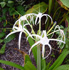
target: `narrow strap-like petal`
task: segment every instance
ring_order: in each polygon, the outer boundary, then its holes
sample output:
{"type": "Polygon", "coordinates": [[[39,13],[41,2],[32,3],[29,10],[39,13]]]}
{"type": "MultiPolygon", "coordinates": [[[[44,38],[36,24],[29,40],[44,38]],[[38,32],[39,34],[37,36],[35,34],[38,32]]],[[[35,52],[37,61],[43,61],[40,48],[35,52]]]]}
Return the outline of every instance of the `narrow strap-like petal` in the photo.
{"type": "Polygon", "coordinates": [[[13,31],[15,26],[19,20],[17,20],[14,24],[12,29],[13,31]]]}
{"type": "Polygon", "coordinates": [[[28,30],[24,28],[23,31],[24,29],[24,33],[25,32],[29,35],[31,35],[28,30]]]}
{"type": "Polygon", "coordinates": [[[46,16],[50,18],[51,20],[51,24],[53,20],[52,20],[51,16],[47,14],[43,14],[42,16],[46,16]]]}
{"type": "Polygon", "coordinates": [[[10,33],[6,36],[6,38],[12,34],[17,33],[15,32],[20,32],[16,30],[17,31],[14,31],[10,33]]]}
{"type": "Polygon", "coordinates": [[[57,41],[61,42],[65,44],[65,42],[61,40],[55,39],[48,39],[52,41],[57,41]]]}
{"type": "Polygon", "coordinates": [[[50,44],[46,44],[49,46],[50,50],[49,54],[45,57],[44,58],[44,59],[48,57],[51,53],[51,51],[52,49],[50,44]]]}
{"type": "Polygon", "coordinates": [[[22,32],[20,32],[19,37],[18,43],[19,47],[20,50],[20,46],[21,38],[22,32]]]}
{"type": "Polygon", "coordinates": [[[42,57],[44,58],[45,49],[45,45],[43,45],[42,48],[42,57]]]}
{"type": "Polygon", "coordinates": [[[34,36],[40,39],[42,39],[42,37],[38,35],[34,34],[31,35],[34,36]]]}
{"type": "Polygon", "coordinates": [[[33,45],[31,47],[29,51],[29,56],[30,54],[30,53],[33,47],[34,47],[41,42],[39,41],[37,42],[33,45]]]}

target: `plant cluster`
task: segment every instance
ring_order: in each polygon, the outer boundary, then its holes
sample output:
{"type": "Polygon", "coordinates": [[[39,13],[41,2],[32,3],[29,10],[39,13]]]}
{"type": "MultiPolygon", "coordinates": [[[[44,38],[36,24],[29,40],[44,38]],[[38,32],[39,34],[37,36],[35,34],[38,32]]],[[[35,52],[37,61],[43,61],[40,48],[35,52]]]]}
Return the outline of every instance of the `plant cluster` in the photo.
{"type": "MultiPolygon", "coordinates": [[[[12,30],[13,28],[13,31],[6,36],[7,39],[9,35],[10,36],[12,34],[17,33],[15,32],[20,32],[19,35],[19,41],[18,46],[19,44],[19,48],[20,50],[20,45],[22,33],[25,33],[27,37],[27,39],[29,42],[29,44],[32,44],[31,49],[30,47],[29,53],[30,55],[31,50],[33,49],[38,52],[34,54],[36,55],[33,54],[35,59],[37,63],[37,70],[43,70],[41,69],[48,70],[56,70],[60,69],[65,66],[66,66],[68,70],[69,66],[68,68],[69,65],[58,66],[63,62],[59,61],[58,65],[56,65],[56,63],[59,59],[64,53],[64,52],[68,52],[64,54],[68,55],[69,51],[66,49],[65,48],[63,52],[59,57],[51,67],[47,69],[45,61],[45,58],[49,57],[49,56],[51,53],[52,48],[50,44],[49,43],[49,41],[56,41],[62,43],[66,44],[65,43],[65,35],[63,30],[59,28],[61,27],[59,25],[55,25],[57,26],[54,25],[57,23],[55,22],[54,24],[50,29],[49,31],[43,30],[41,30],[41,26],[42,22],[41,24],[42,19],[41,19],[44,15],[47,19],[45,19],[45,25],[47,22],[48,18],[49,16],[52,22],[52,20],[51,16],[50,16],[47,14],[37,13],[39,14],[31,13],[29,14],[25,14],[27,15],[22,16],[17,20],[13,26],[12,30]],[[52,34],[59,32],[59,34],[58,38],[59,38],[60,35],[60,39],[56,39],[50,38],[47,37],[50,35],[54,35],[52,34]],[[50,49],[49,55],[48,53],[46,56],[44,56],[45,52],[45,45],[48,45],[48,46],[50,49]],[[35,24],[39,24],[39,31],[38,29],[37,34],[35,32],[32,25],[37,25],[35,24]],[[31,34],[26,27],[28,24],[31,28],[31,34]],[[40,44],[42,44],[42,55],[41,57],[40,50],[41,52],[40,48],[40,44]],[[33,41],[34,40],[35,41],[33,45],[31,42],[31,39],[33,41]],[[53,30],[54,26],[55,26],[55,28],[55,29],[52,33],[51,31],[53,30]],[[42,67],[43,63],[45,66],[42,67]],[[54,64],[57,66],[55,66],[53,67],[54,64]],[[35,49],[32,47],[36,47],[35,49]],[[42,63],[41,61],[42,59],[42,63]],[[37,44],[37,47],[36,46],[37,44]]],[[[36,70],[35,66],[32,64],[29,57],[30,56],[26,55],[25,56],[25,59],[28,59],[26,60],[25,61],[25,65],[28,65],[23,67],[21,67],[18,69],[24,70],[34,69],[35,70],[36,70]],[[29,66],[31,63],[32,66],[32,69],[31,67],[31,66],[29,66]],[[28,66],[30,67],[27,69],[27,66],[28,66]],[[26,57],[27,56],[28,56],[28,57],[26,57]]],[[[6,62],[1,60],[0,62],[3,63],[7,64],[7,63],[8,62],[4,63],[6,62]]],[[[13,62],[12,64],[8,64],[9,65],[11,65],[12,67],[13,62]]],[[[64,59],[64,58],[67,56],[64,56],[63,61],[64,59]]],[[[15,65],[14,68],[16,66],[18,68],[15,64],[13,65],[15,65]]]]}
{"type": "MultiPolygon", "coordinates": [[[[4,1],[0,1],[1,9],[2,7],[2,12],[0,14],[2,13],[1,18],[0,16],[0,21],[6,20],[6,23],[3,23],[3,27],[6,27],[7,24],[11,26],[12,25],[13,25],[12,31],[10,33],[5,37],[5,36],[5,31],[7,31],[3,28],[0,28],[4,31],[0,33],[0,43],[4,44],[0,50],[0,54],[3,54],[5,51],[6,43],[10,42],[11,40],[15,38],[15,33],[20,32],[19,34],[19,38],[18,42],[19,50],[21,46],[20,46],[22,34],[23,33],[25,34],[29,43],[31,47],[29,50],[29,55],[25,53],[24,58],[25,58],[24,61],[24,67],[22,67],[22,66],[9,61],[0,60],[0,64],[1,63],[15,67],[21,70],[61,70],[65,69],[63,70],[69,69],[69,66],[67,61],[69,61],[68,58],[67,58],[65,62],[68,64],[62,65],[61,65],[64,60],[69,53],[69,48],[68,44],[69,40],[68,41],[69,37],[68,33],[69,31],[69,24],[68,26],[69,20],[69,16],[68,18],[69,12],[69,6],[68,1],[62,0],[53,1],[55,0],[49,0],[49,4],[44,3],[46,2],[42,2],[40,3],[35,5],[31,8],[25,13],[25,9],[27,8],[26,5],[24,7],[24,2],[26,1],[19,0],[21,1],[17,0],[15,1],[2,0],[4,1]],[[51,53],[52,49],[52,47],[49,42],[52,41],[56,41],[58,45],[58,47],[62,50],[63,50],[62,52],[55,62],[50,66],[50,64],[51,62],[48,63],[47,64],[45,59],[48,58],[51,53]],[[10,16],[13,16],[13,18],[16,16],[14,15],[19,15],[18,21],[16,18],[15,19],[16,20],[17,20],[14,24],[9,24],[11,23],[9,22],[7,22],[6,16],[6,12],[9,11],[10,16]],[[31,52],[32,51],[35,60],[37,65],[37,68],[33,65],[29,56],[31,52]],[[34,25],[39,25],[39,30],[38,28],[37,33],[34,31],[33,26],[36,26],[34,25]],[[64,27],[59,25],[65,22],[62,21],[65,21],[67,28],[62,28],[64,27]],[[45,47],[46,49],[46,44],[49,48],[49,52],[50,53],[46,54],[45,47]],[[45,25],[45,29],[43,30],[41,29],[41,25],[43,24],[45,25]],[[57,36],[57,39],[53,38],[54,34],[58,35],[57,36]],[[31,33],[28,29],[27,27],[28,25],[31,29],[31,33]],[[62,7],[67,11],[62,12],[62,7]],[[61,6],[61,8],[59,5],[58,7],[58,2],[61,6]],[[53,20],[55,20],[58,22],[53,22],[53,20]],[[55,6],[51,4],[54,3],[55,3],[55,6]],[[42,13],[46,13],[45,12],[49,14],[44,14],[42,13]],[[51,17],[52,15],[53,19],[51,17]],[[6,39],[3,39],[4,38],[4,36],[5,38],[6,39]]],[[[5,70],[2,68],[0,68],[0,70],[5,70]]],[[[10,28],[5,28],[8,29],[12,29],[10,28]]],[[[24,54],[24,51],[23,52],[24,54]]]]}

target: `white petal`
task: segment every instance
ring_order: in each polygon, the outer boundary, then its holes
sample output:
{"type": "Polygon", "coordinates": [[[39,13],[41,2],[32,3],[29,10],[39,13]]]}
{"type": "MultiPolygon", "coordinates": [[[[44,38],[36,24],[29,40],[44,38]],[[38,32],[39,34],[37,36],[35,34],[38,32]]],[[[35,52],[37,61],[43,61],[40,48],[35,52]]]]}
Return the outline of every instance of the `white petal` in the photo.
{"type": "Polygon", "coordinates": [[[32,36],[36,36],[37,38],[42,39],[42,37],[38,35],[34,34],[32,34],[32,36]]]}
{"type": "Polygon", "coordinates": [[[20,32],[19,37],[18,46],[19,44],[19,48],[20,50],[20,46],[21,38],[22,32],[20,32]]]}
{"type": "Polygon", "coordinates": [[[36,46],[36,45],[40,43],[40,41],[39,41],[34,44],[32,46],[29,51],[29,55],[30,55],[31,49],[36,46]]]}
{"type": "Polygon", "coordinates": [[[49,54],[45,57],[44,58],[44,59],[48,57],[51,53],[51,49],[52,49],[50,44],[46,44],[49,46],[50,50],[49,54]]]}
{"type": "Polygon", "coordinates": [[[17,29],[18,31],[19,28],[15,26],[14,27],[13,29],[17,29]]]}
{"type": "Polygon", "coordinates": [[[47,23],[48,19],[48,17],[46,17],[45,25],[47,23]]]}
{"type": "Polygon", "coordinates": [[[16,25],[19,20],[17,20],[14,24],[12,29],[14,30],[15,25],[16,25]]]}
{"type": "Polygon", "coordinates": [[[37,22],[38,16],[37,18],[36,16],[35,24],[36,26],[37,22]]]}
{"type": "Polygon", "coordinates": [[[12,34],[17,33],[15,32],[20,32],[16,30],[17,31],[14,31],[10,33],[6,36],[6,38],[12,34]]]}
{"type": "Polygon", "coordinates": [[[65,45],[65,42],[61,40],[55,39],[48,39],[54,41],[58,41],[64,43],[65,45]]]}
{"type": "Polygon", "coordinates": [[[41,33],[42,38],[44,34],[44,37],[47,37],[46,30],[43,30],[42,35],[41,33]]]}
{"type": "Polygon", "coordinates": [[[44,58],[45,49],[45,45],[43,45],[42,48],[42,57],[44,58]]]}
{"type": "Polygon", "coordinates": [[[27,41],[30,36],[34,41],[35,39],[31,36],[33,35],[28,35],[27,39],[27,41]]]}
{"type": "Polygon", "coordinates": [[[23,30],[29,35],[31,35],[28,30],[24,28],[23,30]]]}
{"type": "Polygon", "coordinates": [[[53,21],[50,15],[46,14],[43,14],[43,16],[47,16],[51,19],[51,23],[53,21]]]}
{"type": "Polygon", "coordinates": [[[23,28],[28,25],[31,27],[31,24],[25,24],[24,23],[23,28]]]}

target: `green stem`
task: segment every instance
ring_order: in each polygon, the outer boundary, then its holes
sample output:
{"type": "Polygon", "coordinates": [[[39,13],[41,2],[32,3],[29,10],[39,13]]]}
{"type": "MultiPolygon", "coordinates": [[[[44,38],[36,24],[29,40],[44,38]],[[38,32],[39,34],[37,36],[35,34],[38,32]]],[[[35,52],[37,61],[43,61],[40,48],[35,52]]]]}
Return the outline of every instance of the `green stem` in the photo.
{"type": "Polygon", "coordinates": [[[48,35],[52,29],[53,29],[56,24],[56,21],[52,27],[51,27],[47,33],[48,35]]]}
{"type": "Polygon", "coordinates": [[[41,70],[41,58],[40,49],[40,45],[38,45],[37,48],[37,70],[41,70]]]}
{"type": "MultiPolygon", "coordinates": [[[[38,43],[37,48],[37,70],[41,70],[41,56],[40,49],[40,45],[38,43]]],[[[39,19],[39,33],[38,33],[40,36],[41,32],[41,19],[39,19]]],[[[38,38],[37,39],[38,41],[38,38]]]]}
{"type": "Polygon", "coordinates": [[[41,18],[39,21],[39,36],[41,33],[41,18]]]}
{"type": "Polygon", "coordinates": [[[57,12],[61,7],[59,7],[55,12],[53,16],[53,20],[57,12]]]}
{"type": "Polygon", "coordinates": [[[69,10],[67,13],[60,22],[59,25],[62,23],[69,13],[69,10]]]}
{"type": "Polygon", "coordinates": [[[48,14],[52,13],[51,12],[52,6],[52,0],[49,0],[49,10],[48,14]]]}

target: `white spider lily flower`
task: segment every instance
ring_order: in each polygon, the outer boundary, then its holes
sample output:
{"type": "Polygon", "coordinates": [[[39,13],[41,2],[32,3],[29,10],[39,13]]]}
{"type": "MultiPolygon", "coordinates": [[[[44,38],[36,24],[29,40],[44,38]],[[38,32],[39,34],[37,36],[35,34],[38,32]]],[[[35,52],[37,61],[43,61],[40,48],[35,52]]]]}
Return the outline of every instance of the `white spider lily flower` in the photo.
{"type": "Polygon", "coordinates": [[[38,15],[34,13],[29,13],[31,14],[27,14],[23,16],[22,16],[17,20],[13,26],[13,31],[14,29],[14,28],[18,21],[20,25],[21,21],[23,21],[23,24],[27,24],[25,23],[30,24],[32,23],[30,22],[32,22],[34,26],[34,17],[36,17],[38,15]]]}
{"type": "Polygon", "coordinates": [[[24,24],[23,27],[20,23],[19,26],[14,26],[14,29],[16,30],[14,30],[6,36],[6,38],[12,34],[19,32],[20,32],[19,37],[18,43],[19,47],[20,50],[20,46],[21,38],[22,33],[25,33],[29,35],[30,37],[31,35],[27,29],[25,27],[26,25],[30,25],[28,24],[24,24]]]}
{"type": "Polygon", "coordinates": [[[29,51],[29,55],[30,53],[32,48],[39,44],[42,44],[42,56],[44,59],[48,57],[51,53],[52,48],[50,44],[49,45],[49,41],[58,41],[65,44],[65,42],[61,40],[55,39],[48,39],[47,35],[45,30],[44,29],[41,36],[34,34],[31,35],[34,36],[38,38],[40,40],[38,41],[34,44],[32,46],[29,51]],[[50,47],[50,52],[49,53],[46,57],[44,56],[45,50],[45,45],[48,45],[49,49],[50,47]]]}
{"type": "Polygon", "coordinates": [[[46,17],[45,24],[47,23],[48,17],[51,19],[51,24],[53,21],[50,15],[41,13],[38,13],[35,21],[35,24],[39,24],[41,22],[41,18],[45,16],[46,17]]]}
{"type": "Polygon", "coordinates": [[[63,30],[59,28],[61,27],[58,25],[55,27],[55,30],[58,29],[60,33],[59,37],[60,35],[61,37],[61,39],[65,41],[65,35],[63,30]]]}

